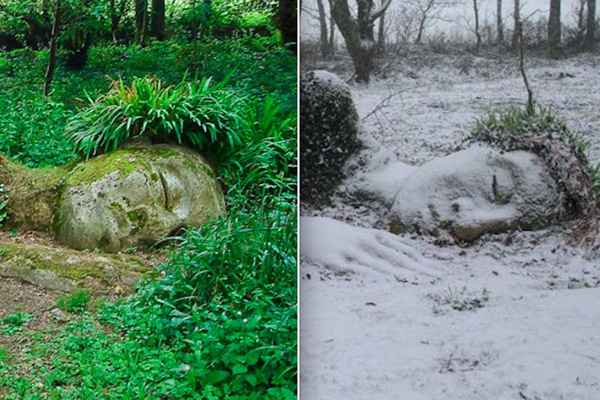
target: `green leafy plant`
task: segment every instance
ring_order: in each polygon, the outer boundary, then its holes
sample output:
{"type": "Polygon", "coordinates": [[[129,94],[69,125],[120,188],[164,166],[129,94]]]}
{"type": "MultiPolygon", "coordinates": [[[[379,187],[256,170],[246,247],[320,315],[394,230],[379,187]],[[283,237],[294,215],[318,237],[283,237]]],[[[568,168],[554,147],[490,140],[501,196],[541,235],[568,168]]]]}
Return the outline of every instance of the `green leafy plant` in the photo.
{"type": "Polygon", "coordinates": [[[0,204],[0,226],[3,221],[7,219],[7,213],[6,211],[2,212],[5,208],[8,203],[8,198],[1,203],[0,204]]]}
{"type": "Polygon", "coordinates": [[[66,311],[73,312],[80,312],[85,311],[88,307],[91,297],[90,293],[87,290],[79,289],[72,293],[67,295],[63,295],[58,298],[56,303],[59,308],[66,311]]]}
{"type": "Polygon", "coordinates": [[[231,190],[243,193],[247,196],[261,199],[269,193],[294,193],[296,186],[296,175],[297,145],[296,134],[297,114],[294,112],[281,116],[281,108],[272,97],[268,96],[265,100],[258,100],[250,104],[245,110],[244,117],[248,124],[244,136],[244,144],[231,154],[219,169],[219,176],[231,190]]]}
{"type": "Polygon", "coordinates": [[[30,314],[19,312],[7,316],[1,320],[2,326],[2,334],[9,335],[13,335],[20,331],[32,321],[33,321],[34,317],[30,314]]]}
{"type": "Polygon", "coordinates": [[[0,152],[13,160],[24,164],[29,167],[36,167],[62,165],[74,160],[71,144],[67,142],[64,132],[65,121],[71,114],[62,103],[49,100],[42,99],[41,94],[29,93],[25,90],[18,93],[8,90],[4,91],[0,81],[0,152]]]}
{"type": "Polygon", "coordinates": [[[137,79],[129,86],[125,85],[122,80],[114,81],[111,89],[108,94],[95,100],[88,98],[90,106],[74,116],[69,122],[66,129],[70,140],[74,143],[76,151],[80,152],[87,158],[102,152],[112,151],[131,138],[146,136],[156,142],[173,141],[190,144],[201,150],[210,149],[222,153],[240,144],[239,125],[243,123],[236,111],[243,100],[232,92],[224,89],[224,82],[213,85],[209,77],[189,83],[184,81],[176,86],[165,86],[164,82],[156,78],[147,78],[137,79]]]}

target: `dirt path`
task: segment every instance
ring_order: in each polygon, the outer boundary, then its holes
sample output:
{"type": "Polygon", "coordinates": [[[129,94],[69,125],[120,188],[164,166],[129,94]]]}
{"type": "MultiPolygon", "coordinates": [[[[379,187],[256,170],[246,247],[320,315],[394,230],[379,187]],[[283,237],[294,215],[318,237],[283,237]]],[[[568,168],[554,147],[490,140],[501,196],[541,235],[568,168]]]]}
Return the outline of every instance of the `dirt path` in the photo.
{"type": "Polygon", "coordinates": [[[48,290],[15,278],[0,277],[0,319],[5,318],[10,315],[17,312],[32,314],[36,319],[32,322],[32,326],[41,324],[40,328],[43,328],[43,321],[47,320],[51,315],[53,310],[56,306],[56,300],[61,294],[61,293],[48,290]]]}

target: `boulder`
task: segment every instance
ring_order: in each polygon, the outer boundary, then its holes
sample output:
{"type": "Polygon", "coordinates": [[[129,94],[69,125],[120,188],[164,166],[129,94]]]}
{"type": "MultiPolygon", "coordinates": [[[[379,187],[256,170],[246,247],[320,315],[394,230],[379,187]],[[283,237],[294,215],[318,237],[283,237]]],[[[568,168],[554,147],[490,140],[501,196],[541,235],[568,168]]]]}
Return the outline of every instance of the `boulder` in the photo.
{"type": "Polygon", "coordinates": [[[0,275],[19,278],[36,285],[53,290],[72,292],[82,287],[86,287],[95,291],[104,290],[131,293],[135,284],[140,282],[143,276],[154,272],[154,266],[142,259],[133,255],[125,254],[99,254],[92,252],[82,252],[70,249],[38,244],[32,244],[1,242],[0,247],[0,275]]]}
{"type": "Polygon", "coordinates": [[[348,86],[334,74],[324,71],[310,71],[300,75],[300,185],[301,197],[303,204],[316,205],[326,204],[331,194],[343,176],[343,167],[349,156],[360,148],[358,137],[359,130],[358,115],[348,86]]]}
{"type": "Polygon", "coordinates": [[[56,225],[57,237],[60,243],[75,249],[99,249],[106,252],[118,252],[137,245],[152,244],[164,238],[181,227],[198,226],[225,213],[223,194],[209,164],[197,153],[185,148],[165,145],[157,145],[122,149],[93,158],[74,167],[66,177],[62,194],[58,206],[58,219],[56,225]]]}
{"type": "Polygon", "coordinates": [[[546,227],[557,219],[563,210],[563,195],[544,163],[534,154],[523,151],[504,152],[484,146],[474,146],[445,157],[428,162],[417,169],[408,177],[396,195],[392,208],[393,220],[389,229],[396,233],[411,231],[440,235],[446,232],[463,241],[471,241],[486,233],[497,233],[515,229],[531,230],[546,227]]]}

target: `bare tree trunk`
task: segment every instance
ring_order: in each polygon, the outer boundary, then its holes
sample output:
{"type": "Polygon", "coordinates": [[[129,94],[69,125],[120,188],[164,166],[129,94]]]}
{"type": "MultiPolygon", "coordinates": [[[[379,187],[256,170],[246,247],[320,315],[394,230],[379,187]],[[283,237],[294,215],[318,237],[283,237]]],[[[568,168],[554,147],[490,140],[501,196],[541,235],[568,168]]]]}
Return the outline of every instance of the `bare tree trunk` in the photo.
{"type": "Polygon", "coordinates": [[[422,40],[422,37],[427,17],[427,14],[424,13],[419,20],[419,22],[416,39],[415,40],[415,44],[420,44],[422,40]]]}
{"type": "Polygon", "coordinates": [[[579,0],[578,3],[579,3],[577,9],[576,7],[577,23],[577,35],[583,35],[585,32],[585,20],[584,22],[586,12],[586,8],[587,0],[579,0]]]}
{"type": "Polygon", "coordinates": [[[428,0],[424,7],[419,3],[419,21],[417,31],[417,35],[415,40],[415,44],[420,44],[422,40],[424,31],[426,25],[430,19],[430,14],[437,5],[437,0],[428,0]]]}
{"type": "Polygon", "coordinates": [[[561,38],[561,29],[560,8],[561,4],[560,0],[550,0],[550,10],[548,22],[548,56],[555,59],[559,57],[561,38]]]}
{"type": "Polygon", "coordinates": [[[513,12],[514,22],[514,29],[512,38],[511,43],[511,47],[513,51],[517,51],[522,31],[522,27],[520,15],[520,0],[514,0],[514,8],[513,12]]]}
{"type": "Polygon", "coordinates": [[[482,42],[481,34],[480,33],[480,29],[478,0],[472,0],[473,9],[474,11],[475,23],[474,32],[476,36],[476,52],[479,52],[482,42]]]}
{"type": "Polygon", "coordinates": [[[152,11],[151,26],[150,30],[152,36],[156,38],[157,40],[162,41],[165,39],[165,0],[152,0],[152,11]]]}
{"type": "Polygon", "coordinates": [[[596,27],[596,0],[587,0],[587,7],[588,9],[586,25],[585,48],[592,49],[595,43],[596,27]]]}
{"type": "Polygon", "coordinates": [[[496,20],[497,26],[497,37],[498,45],[500,46],[504,45],[504,29],[502,17],[502,0],[497,0],[497,16],[496,20]]]}
{"type": "MultiPolygon", "coordinates": [[[[519,59],[519,68],[527,93],[526,113],[533,116],[535,110],[534,105],[533,92],[530,86],[528,78],[526,72],[524,64],[525,54],[525,47],[526,47],[523,36],[522,26],[519,27],[519,35],[517,39],[518,43],[519,59]]],[[[523,24],[519,20],[519,25],[523,24]]]]}
{"type": "Polygon", "coordinates": [[[60,0],[56,0],[55,9],[54,20],[52,28],[52,33],[50,45],[50,49],[49,60],[47,70],[45,75],[44,96],[48,96],[49,94],[54,72],[56,65],[56,55],[57,43],[59,34],[60,26],[60,0]]]}
{"type": "Polygon", "coordinates": [[[118,19],[118,15],[116,11],[115,0],[109,0],[109,5],[110,25],[111,33],[114,42],[116,42],[116,31],[118,27],[119,20],[118,19]]]}
{"type": "Polygon", "coordinates": [[[145,0],[145,6],[143,10],[142,19],[142,28],[140,34],[140,43],[141,47],[145,47],[146,45],[146,38],[148,27],[148,13],[147,0],[145,0]]]}
{"type": "Polygon", "coordinates": [[[333,14],[337,25],[344,38],[349,53],[353,61],[355,69],[356,81],[361,82],[368,83],[370,79],[370,75],[373,69],[373,62],[376,52],[376,47],[374,38],[373,25],[376,20],[381,17],[391,2],[391,0],[386,0],[376,11],[374,8],[373,0],[358,0],[358,14],[356,19],[352,17],[350,11],[347,0],[335,0],[333,10],[333,14]]]}
{"type": "MultiPolygon", "coordinates": [[[[378,34],[377,45],[377,50],[380,55],[385,54],[385,11],[381,16],[379,20],[378,34]]],[[[384,0],[381,0],[382,5],[384,0]]]]}
{"type": "Polygon", "coordinates": [[[335,53],[335,22],[333,14],[333,2],[336,0],[329,0],[329,4],[330,8],[329,9],[330,13],[329,30],[329,43],[328,41],[329,51],[330,55],[333,57],[335,53]]]}
{"type": "Polygon", "coordinates": [[[323,59],[328,59],[329,57],[328,29],[327,24],[324,5],[323,4],[323,0],[317,0],[318,11],[319,15],[320,39],[320,43],[321,55],[323,59]]]}

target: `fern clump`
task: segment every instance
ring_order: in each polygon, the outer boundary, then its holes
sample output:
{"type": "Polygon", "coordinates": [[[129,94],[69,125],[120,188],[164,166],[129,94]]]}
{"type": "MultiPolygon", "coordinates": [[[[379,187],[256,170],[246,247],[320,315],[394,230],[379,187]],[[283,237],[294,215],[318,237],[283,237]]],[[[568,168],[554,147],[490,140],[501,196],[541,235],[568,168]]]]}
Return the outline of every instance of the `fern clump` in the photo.
{"type": "Polygon", "coordinates": [[[541,107],[531,112],[517,108],[511,108],[499,114],[492,113],[485,118],[478,121],[470,136],[466,139],[467,143],[481,142],[506,151],[524,150],[535,154],[541,158],[564,194],[565,217],[581,218],[580,228],[594,223],[597,219],[600,194],[600,166],[591,164],[586,155],[589,144],[577,133],[569,129],[563,120],[559,118],[548,108],[541,107]]]}
{"type": "Polygon", "coordinates": [[[248,128],[243,135],[243,145],[233,152],[218,168],[218,174],[223,183],[231,190],[243,193],[249,198],[262,199],[267,195],[276,193],[289,195],[296,192],[297,184],[297,141],[296,137],[297,114],[295,110],[289,113],[282,112],[282,107],[276,103],[274,98],[267,96],[264,100],[260,99],[250,103],[246,110],[242,111],[244,118],[248,123],[248,128]]]}
{"type": "Polygon", "coordinates": [[[154,142],[175,141],[180,144],[190,144],[200,150],[210,149],[217,153],[227,151],[241,143],[240,131],[239,127],[243,122],[238,110],[245,100],[232,91],[226,90],[223,83],[212,84],[210,77],[190,82],[184,81],[175,86],[165,86],[163,82],[155,77],[135,79],[129,87],[120,80],[114,81],[109,92],[105,95],[95,99],[88,98],[89,105],[69,120],[66,130],[69,138],[75,145],[75,150],[87,158],[101,153],[113,151],[131,138],[146,136],[154,142]]]}

